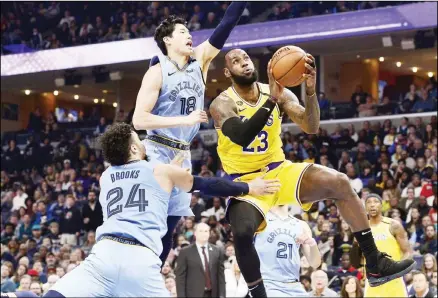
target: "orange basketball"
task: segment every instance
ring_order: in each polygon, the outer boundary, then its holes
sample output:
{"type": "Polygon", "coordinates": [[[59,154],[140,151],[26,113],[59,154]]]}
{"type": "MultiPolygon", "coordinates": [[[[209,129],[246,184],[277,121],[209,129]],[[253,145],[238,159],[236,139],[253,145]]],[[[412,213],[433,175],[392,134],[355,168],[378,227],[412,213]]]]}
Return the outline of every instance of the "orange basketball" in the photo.
{"type": "Polygon", "coordinates": [[[271,65],[273,75],[276,80],[283,86],[292,87],[300,85],[305,79],[302,75],[306,72],[305,63],[305,58],[306,54],[304,50],[298,47],[289,45],[290,46],[285,46],[277,50],[274,54],[272,58],[271,65]]]}

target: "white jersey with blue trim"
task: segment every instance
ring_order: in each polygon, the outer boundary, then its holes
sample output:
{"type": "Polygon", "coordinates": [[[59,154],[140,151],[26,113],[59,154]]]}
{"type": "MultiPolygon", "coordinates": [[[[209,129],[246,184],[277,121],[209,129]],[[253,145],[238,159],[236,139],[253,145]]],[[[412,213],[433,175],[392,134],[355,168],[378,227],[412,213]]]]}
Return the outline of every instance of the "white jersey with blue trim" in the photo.
{"type": "Polygon", "coordinates": [[[254,240],[255,246],[260,259],[262,278],[265,280],[284,282],[292,282],[300,280],[300,252],[299,254],[300,245],[295,242],[295,238],[301,235],[302,231],[302,226],[300,221],[292,216],[282,219],[270,211],[266,216],[267,222],[267,228],[261,233],[257,234],[254,240]]]}
{"type": "Polygon", "coordinates": [[[136,240],[146,246],[158,255],[162,253],[162,243],[161,238],[167,233],[167,214],[170,194],[163,190],[155,179],[153,172],[153,166],[145,160],[137,161],[121,166],[111,166],[104,171],[100,179],[101,190],[99,200],[103,211],[104,223],[96,230],[96,240],[105,235],[112,235],[136,240]]]}
{"type": "MultiPolygon", "coordinates": [[[[201,65],[197,60],[190,58],[188,63],[180,70],[177,64],[164,55],[160,55],[159,58],[162,74],[162,85],[158,99],[151,113],[155,115],[166,117],[185,116],[196,110],[204,110],[204,105],[205,85],[201,65]]],[[[181,142],[190,143],[199,131],[200,125],[199,123],[192,126],[185,126],[147,130],[148,135],[158,135],[181,142]]]]}

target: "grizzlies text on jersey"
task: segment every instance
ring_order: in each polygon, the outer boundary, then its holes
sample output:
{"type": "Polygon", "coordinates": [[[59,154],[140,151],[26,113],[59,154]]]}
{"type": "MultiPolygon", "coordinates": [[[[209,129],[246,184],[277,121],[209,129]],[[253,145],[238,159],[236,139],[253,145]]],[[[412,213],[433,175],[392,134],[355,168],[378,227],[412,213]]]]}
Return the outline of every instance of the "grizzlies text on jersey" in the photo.
{"type": "MultiPolygon", "coordinates": [[[[155,115],[167,117],[178,116],[185,116],[196,110],[203,110],[204,106],[204,101],[205,85],[200,63],[191,57],[187,64],[181,69],[172,61],[166,56],[160,55],[159,57],[162,75],[162,85],[158,99],[151,113],[155,115]]],[[[200,124],[191,126],[167,128],[148,130],[148,135],[157,135],[181,142],[190,143],[199,131],[200,124]]]]}
{"type": "Polygon", "coordinates": [[[270,212],[266,216],[268,221],[267,228],[261,233],[257,234],[254,240],[255,247],[260,259],[260,267],[263,280],[267,291],[268,297],[301,297],[308,296],[300,282],[300,245],[295,242],[295,238],[303,234],[301,222],[292,216],[282,219],[274,213],[270,212]]]}

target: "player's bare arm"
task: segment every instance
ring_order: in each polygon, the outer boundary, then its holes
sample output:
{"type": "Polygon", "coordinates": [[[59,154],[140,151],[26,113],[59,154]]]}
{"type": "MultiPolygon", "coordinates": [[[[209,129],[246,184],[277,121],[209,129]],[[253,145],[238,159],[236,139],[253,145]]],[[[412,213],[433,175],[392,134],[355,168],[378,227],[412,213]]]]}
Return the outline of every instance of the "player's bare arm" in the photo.
{"type": "Polygon", "coordinates": [[[403,259],[408,259],[412,258],[413,254],[412,248],[411,247],[409,243],[408,236],[406,231],[403,227],[398,221],[392,220],[391,223],[390,228],[390,232],[393,234],[397,241],[403,254],[403,259]]]}
{"type": "Polygon", "coordinates": [[[246,6],[247,2],[243,1],[237,2],[232,2],[226,11],[220,23],[216,28],[210,38],[195,48],[194,52],[196,60],[200,61],[205,82],[207,78],[207,74],[210,63],[218,54],[223,47],[231,32],[238,22],[246,6]]]}
{"type": "Polygon", "coordinates": [[[186,192],[202,191],[205,195],[230,196],[239,196],[249,194],[254,196],[258,196],[276,193],[281,186],[278,179],[270,179],[264,180],[263,177],[259,177],[247,183],[243,182],[235,182],[220,178],[205,178],[191,175],[187,170],[172,164],[165,164],[157,166],[154,170],[154,174],[161,187],[166,191],[170,193],[175,186],[186,192]]]}
{"type": "Polygon", "coordinates": [[[223,134],[228,137],[235,143],[243,147],[247,147],[264,127],[275,106],[275,102],[269,99],[251,118],[244,122],[239,119],[236,103],[223,92],[214,100],[210,106],[210,113],[215,123],[216,127],[221,129],[223,134]]]}
{"type": "MultiPolygon", "coordinates": [[[[291,120],[298,125],[305,132],[309,134],[315,134],[319,131],[320,117],[320,112],[318,100],[316,94],[316,74],[315,61],[313,55],[307,54],[305,66],[307,70],[307,73],[302,75],[306,78],[305,85],[306,83],[306,91],[307,97],[305,101],[305,106],[300,105],[298,98],[288,89],[284,89],[282,94],[278,100],[278,104],[282,112],[286,113],[291,120]]],[[[272,74],[272,69],[268,72],[269,80],[273,79],[272,74]]]]}
{"type": "Polygon", "coordinates": [[[136,104],[133,116],[133,124],[136,130],[144,130],[194,125],[203,122],[208,122],[207,114],[203,111],[194,111],[187,116],[167,117],[153,115],[151,112],[157,101],[162,83],[161,64],[156,64],[148,69],[142,80],[142,84],[137,96],[136,104]]]}
{"type": "Polygon", "coordinates": [[[301,220],[301,224],[303,232],[300,236],[295,239],[296,243],[301,244],[301,251],[308,261],[311,267],[315,269],[321,265],[321,255],[317,243],[313,237],[312,238],[312,233],[310,228],[306,222],[302,221],[301,220]]]}

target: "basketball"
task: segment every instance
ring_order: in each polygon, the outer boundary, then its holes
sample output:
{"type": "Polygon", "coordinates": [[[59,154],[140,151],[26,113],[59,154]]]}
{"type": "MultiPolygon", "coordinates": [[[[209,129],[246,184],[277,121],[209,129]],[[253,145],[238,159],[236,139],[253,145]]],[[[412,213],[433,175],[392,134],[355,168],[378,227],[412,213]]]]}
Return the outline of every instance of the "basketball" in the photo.
{"type": "Polygon", "coordinates": [[[281,85],[288,87],[292,87],[300,85],[305,79],[302,75],[306,72],[305,63],[306,52],[302,49],[298,47],[289,45],[290,46],[285,46],[277,50],[274,54],[272,58],[271,65],[273,76],[281,85]]]}

